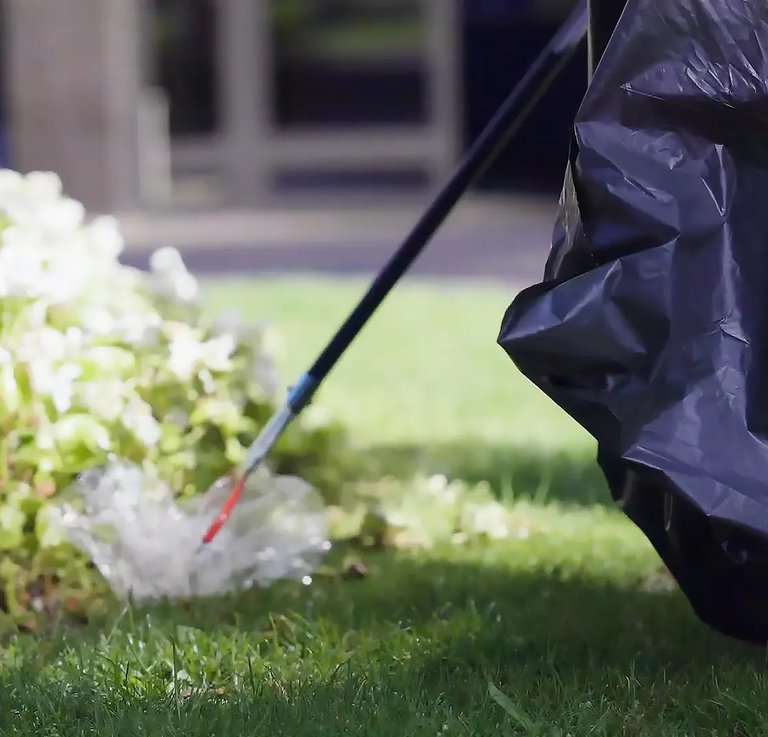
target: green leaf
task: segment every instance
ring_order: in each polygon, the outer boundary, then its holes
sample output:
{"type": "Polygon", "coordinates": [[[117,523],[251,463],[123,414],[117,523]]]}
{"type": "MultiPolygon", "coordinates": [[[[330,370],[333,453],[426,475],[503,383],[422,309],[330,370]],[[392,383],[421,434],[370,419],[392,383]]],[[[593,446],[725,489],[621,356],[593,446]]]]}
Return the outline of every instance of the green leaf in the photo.
{"type": "Polygon", "coordinates": [[[6,504],[0,507],[0,549],[5,550],[11,550],[21,545],[23,538],[23,528],[26,521],[26,517],[18,507],[6,504]]]}
{"type": "Polygon", "coordinates": [[[40,548],[44,549],[58,546],[66,541],[61,524],[61,512],[55,507],[49,505],[39,510],[35,518],[35,532],[40,548]]]}
{"type": "Polygon", "coordinates": [[[13,452],[12,458],[13,466],[17,472],[24,469],[30,469],[44,473],[49,473],[61,467],[61,463],[60,454],[54,450],[42,450],[32,443],[27,442],[19,448],[13,452]]]}
{"type": "Polygon", "coordinates": [[[14,372],[16,383],[20,396],[20,400],[26,404],[32,404],[34,397],[30,373],[27,367],[23,364],[17,362],[14,372]]]}
{"type": "Polygon", "coordinates": [[[167,421],[163,421],[160,425],[161,438],[159,444],[160,451],[165,454],[175,453],[181,451],[184,447],[184,434],[179,426],[167,421]]]}
{"type": "Polygon", "coordinates": [[[242,444],[235,437],[231,437],[226,440],[225,453],[226,458],[231,464],[236,465],[240,464],[244,460],[246,452],[242,444]]]}
{"type": "Polygon", "coordinates": [[[103,377],[107,375],[115,375],[132,376],[136,371],[136,357],[128,350],[115,346],[100,345],[92,347],[86,352],[81,361],[81,366],[84,378],[103,377]]]}
{"type": "Polygon", "coordinates": [[[13,366],[4,363],[0,365],[0,417],[5,418],[18,412],[21,401],[21,393],[16,376],[16,372],[13,366]]]}
{"type": "Polygon", "coordinates": [[[79,446],[66,453],[62,454],[60,471],[65,473],[72,477],[87,470],[105,463],[107,459],[107,453],[93,450],[85,446],[79,446]]]}
{"type": "Polygon", "coordinates": [[[537,734],[537,728],[533,721],[520,706],[516,704],[506,695],[499,690],[494,684],[489,682],[488,687],[489,695],[508,715],[526,735],[532,736],[537,734]]]}
{"type": "Polygon", "coordinates": [[[190,423],[193,427],[208,423],[214,425],[223,430],[229,435],[233,435],[246,431],[253,426],[241,413],[237,406],[231,401],[210,397],[201,400],[191,414],[190,423]]]}
{"type": "Polygon", "coordinates": [[[191,449],[185,449],[178,452],[165,455],[162,460],[163,465],[169,468],[189,470],[195,468],[198,464],[195,454],[191,449]]]}
{"type": "Polygon", "coordinates": [[[84,414],[74,414],[59,419],[52,427],[54,442],[64,452],[70,452],[79,447],[84,447],[93,451],[100,450],[104,451],[109,450],[111,443],[110,434],[106,427],[94,418],[84,414]]]}

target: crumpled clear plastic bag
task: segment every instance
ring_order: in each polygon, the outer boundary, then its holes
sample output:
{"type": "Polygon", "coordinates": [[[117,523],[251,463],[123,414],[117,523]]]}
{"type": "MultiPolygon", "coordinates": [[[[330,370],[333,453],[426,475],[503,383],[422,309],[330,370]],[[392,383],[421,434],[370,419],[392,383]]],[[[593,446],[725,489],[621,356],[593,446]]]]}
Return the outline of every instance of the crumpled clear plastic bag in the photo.
{"type": "Polygon", "coordinates": [[[148,476],[140,466],[116,461],[106,467],[86,471],[63,496],[61,522],[64,534],[74,545],[88,555],[117,596],[139,602],[207,597],[269,584],[279,579],[296,579],[311,582],[311,574],[331,546],[327,536],[324,502],[311,486],[297,477],[273,476],[263,470],[251,477],[237,510],[213,541],[200,551],[201,538],[231,489],[231,481],[223,478],[204,495],[179,503],[168,486],[148,476]]]}
{"type": "Polygon", "coordinates": [[[504,318],[498,341],[522,372],[590,432],[598,442],[598,459],[616,501],[656,547],[701,619],[725,634],[764,645],[768,639],[768,57],[768,3],[758,0],[629,0],[597,67],[578,114],[553,243],[541,283],[524,290],[513,302],[504,318]]]}

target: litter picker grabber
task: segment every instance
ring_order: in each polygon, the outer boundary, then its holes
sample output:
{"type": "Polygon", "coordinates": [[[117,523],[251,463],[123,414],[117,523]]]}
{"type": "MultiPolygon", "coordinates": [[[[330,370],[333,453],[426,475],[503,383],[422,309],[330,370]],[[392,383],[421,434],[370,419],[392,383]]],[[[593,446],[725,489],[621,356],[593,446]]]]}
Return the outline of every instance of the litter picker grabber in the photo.
{"type": "Polygon", "coordinates": [[[242,469],[229,497],[205,534],[200,548],[211,542],[236,507],[249,477],[262,462],[290,423],[308,404],[323,381],[390,291],[396,285],[425,247],[471,185],[481,176],[510,138],[522,125],[574,53],[587,33],[589,13],[586,0],[582,0],[510,94],[479,137],[466,154],[447,183],[440,191],[398,249],[376,277],[360,301],[306,373],[302,375],[290,391],[284,404],[267,423],[247,453],[242,469]]]}

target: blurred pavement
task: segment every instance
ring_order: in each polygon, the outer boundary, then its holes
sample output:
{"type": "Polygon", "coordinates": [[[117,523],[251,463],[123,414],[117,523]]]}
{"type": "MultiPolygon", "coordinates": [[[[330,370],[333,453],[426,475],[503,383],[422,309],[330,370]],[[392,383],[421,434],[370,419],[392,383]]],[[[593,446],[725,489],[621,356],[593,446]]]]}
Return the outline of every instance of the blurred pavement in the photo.
{"type": "MultiPolygon", "coordinates": [[[[179,248],[190,271],[201,277],[278,274],[370,275],[380,268],[412,227],[426,203],[426,199],[407,207],[383,204],[377,207],[299,206],[267,210],[234,210],[131,214],[119,216],[127,247],[121,258],[123,263],[145,269],[153,249],[168,245],[179,248]]],[[[547,257],[557,203],[553,197],[506,196],[465,199],[448,219],[411,270],[413,276],[428,277],[489,279],[516,285],[538,283],[547,257]]]]}

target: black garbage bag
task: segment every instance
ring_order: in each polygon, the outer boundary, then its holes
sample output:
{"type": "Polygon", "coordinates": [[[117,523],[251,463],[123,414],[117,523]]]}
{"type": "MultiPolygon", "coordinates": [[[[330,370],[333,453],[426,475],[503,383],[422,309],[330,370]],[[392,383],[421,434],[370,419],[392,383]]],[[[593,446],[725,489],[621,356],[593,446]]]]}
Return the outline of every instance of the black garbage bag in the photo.
{"type": "Polygon", "coordinates": [[[523,291],[507,309],[498,341],[522,372],[597,439],[598,460],[616,502],[650,539],[702,620],[724,634],[764,645],[768,640],[768,2],[760,0],[629,0],[596,70],[577,117],[553,243],[542,282],[523,291]]]}

